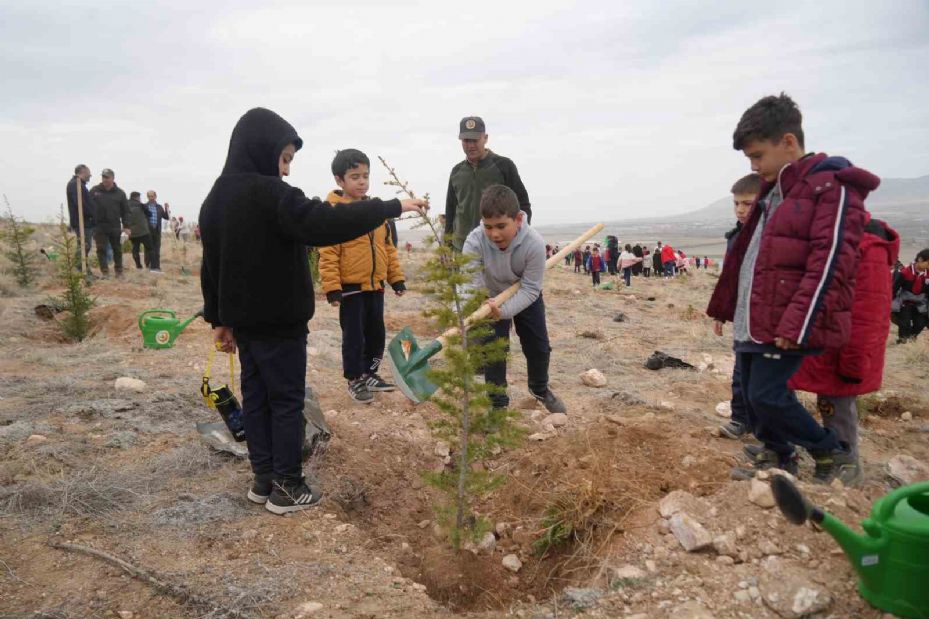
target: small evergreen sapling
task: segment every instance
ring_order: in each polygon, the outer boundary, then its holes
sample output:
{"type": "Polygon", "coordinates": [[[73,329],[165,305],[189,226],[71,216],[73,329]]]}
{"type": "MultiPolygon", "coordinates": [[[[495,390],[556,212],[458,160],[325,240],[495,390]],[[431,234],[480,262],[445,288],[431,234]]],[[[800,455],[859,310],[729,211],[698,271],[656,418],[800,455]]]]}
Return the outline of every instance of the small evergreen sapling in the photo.
{"type": "Polygon", "coordinates": [[[59,279],[66,288],[62,296],[49,301],[67,312],[65,318],[59,323],[65,336],[73,340],[81,341],[87,337],[90,328],[89,311],[96,302],[87,292],[87,282],[83,274],[79,271],[80,259],[77,246],[78,242],[69,231],[62,211],[59,217],[58,234],[55,244],[59,254],[59,259],[57,264],[59,279]]]}
{"type": "MultiPolygon", "coordinates": [[[[486,291],[465,292],[473,280],[475,273],[469,256],[455,252],[448,244],[437,242],[442,237],[436,220],[423,215],[421,225],[431,229],[431,256],[424,267],[425,289],[435,304],[423,313],[433,318],[442,329],[457,328],[459,333],[449,336],[443,350],[444,362],[433,366],[428,378],[439,388],[430,401],[444,414],[431,424],[435,436],[454,446],[451,468],[424,474],[426,481],[446,494],[449,501],[438,509],[439,521],[445,528],[453,545],[458,548],[464,540],[475,540],[489,530],[489,523],[474,512],[475,499],[498,487],[505,478],[488,472],[480,465],[482,461],[505,447],[515,445],[522,431],[515,423],[516,413],[505,409],[493,409],[489,395],[499,387],[477,381],[475,377],[488,364],[504,360],[506,356],[505,341],[493,338],[490,320],[469,323],[468,317],[486,301],[486,291]]],[[[392,179],[386,182],[412,198],[416,197],[384,159],[379,157],[392,179]]]]}
{"type": "Polygon", "coordinates": [[[27,224],[14,214],[5,194],[4,201],[6,208],[6,215],[3,219],[3,224],[0,230],[0,240],[4,243],[3,254],[12,264],[10,270],[20,287],[27,287],[35,283],[38,271],[36,265],[37,253],[28,248],[36,228],[27,224]]]}

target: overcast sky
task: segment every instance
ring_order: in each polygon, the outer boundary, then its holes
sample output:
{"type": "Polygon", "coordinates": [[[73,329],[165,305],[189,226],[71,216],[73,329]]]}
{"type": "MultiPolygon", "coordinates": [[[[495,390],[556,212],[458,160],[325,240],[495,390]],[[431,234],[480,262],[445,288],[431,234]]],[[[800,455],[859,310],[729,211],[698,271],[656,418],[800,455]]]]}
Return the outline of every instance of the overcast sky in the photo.
{"type": "MultiPolygon", "coordinates": [[[[0,187],[17,213],[38,222],[55,216],[76,163],[88,163],[98,183],[101,168],[111,167],[124,191],[155,189],[181,216],[194,217],[224,162],[230,133],[239,116],[255,105],[271,108],[292,122],[305,142],[287,179],[310,195],[325,195],[334,185],[328,169],[335,149],[352,147],[387,158],[419,193],[430,192],[434,206],[443,209],[449,169],[463,157],[457,137],[459,118],[474,114],[486,119],[490,148],[515,160],[528,190],[537,224],[617,219],[694,210],[726,194],[733,181],[750,170],[743,156],[731,148],[731,134],[742,111],[763,95],[786,91],[802,106],[808,148],[842,155],[884,177],[913,177],[929,173],[929,4],[926,0],[750,3],[617,1],[563,2],[317,1],[297,3],[224,1],[150,2],[0,2],[0,187]]],[[[372,194],[391,197],[382,168],[372,165],[372,194]]]]}

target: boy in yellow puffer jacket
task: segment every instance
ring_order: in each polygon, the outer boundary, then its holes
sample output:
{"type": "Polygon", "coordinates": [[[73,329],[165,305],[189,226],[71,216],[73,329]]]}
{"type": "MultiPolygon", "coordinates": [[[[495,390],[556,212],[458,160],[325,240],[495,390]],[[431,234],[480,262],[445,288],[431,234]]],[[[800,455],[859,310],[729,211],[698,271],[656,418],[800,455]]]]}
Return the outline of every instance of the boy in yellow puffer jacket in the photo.
{"type": "MultiPolygon", "coordinates": [[[[405,292],[404,276],[401,269],[397,250],[387,223],[371,232],[342,244],[320,248],[319,269],[323,289],[330,304],[338,307],[342,337],[343,376],[348,380],[348,393],[356,402],[373,403],[373,392],[394,390],[394,385],[386,382],[377,373],[384,352],[386,331],[383,317],[385,280],[399,297],[405,292]]],[[[365,198],[369,185],[369,160],[365,154],[355,149],[346,149],[338,152],[332,163],[332,173],[340,189],[329,193],[326,201],[340,208],[351,208],[351,203],[365,198]]]]}

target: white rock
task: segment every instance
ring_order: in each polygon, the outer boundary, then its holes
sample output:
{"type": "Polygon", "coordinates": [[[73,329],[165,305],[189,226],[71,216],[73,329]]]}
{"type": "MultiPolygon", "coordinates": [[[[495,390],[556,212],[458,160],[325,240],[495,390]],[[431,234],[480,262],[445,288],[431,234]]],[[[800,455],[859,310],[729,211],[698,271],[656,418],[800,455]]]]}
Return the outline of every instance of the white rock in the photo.
{"type": "Polygon", "coordinates": [[[613,578],[618,580],[635,579],[641,579],[646,577],[646,573],[639,568],[633,565],[628,564],[617,568],[613,568],[612,573],[613,578]]]}
{"type": "Polygon", "coordinates": [[[434,449],[434,453],[436,456],[444,458],[450,455],[450,449],[449,444],[443,441],[438,441],[434,449]]]}
{"type": "Polygon", "coordinates": [[[116,391],[124,391],[140,393],[144,392],[146,388],[146,383],[143,381],[135,378],[127,377],[121,377],[116,379],[114,387],[116,391]]]}
{"type": "Polygon", "coordinates": [[[324,608],[324,605],[318,602],[313,601],[309,601],[298,606],[295,612],[295,619],[300,619],[316,613],[324,608]]]}
{"type": "Polygon", "coordinates": [[[25,439],[25,444],[29,446],[33,446],[44,443],[49,439],[45,435],[37,434],[32,434],[25,439]]]}
{"type": "Polygon", "coordinates": [[[685,455],[680,464],[685,468],[689,468],[697,463],[697,461],[695,457],[691,455],[685,455]]]}
{"type": "Polygon", "coordinates": [[[487,532],[480,541],[477,546],[478,550],[484,552],[493,552],[497,542],[496,536],[491,532],[487,532]]]}
{"type": "Polygon", "coordinates": [[[594,369],[590,369],[580,375],[582,383],[587,386],[600,388],[605,386],[607,382],[606,378],[601,371],[594,369]]]}
{"type": "Polygon", "coordinates": [[[735,559],[730,556],[720,555],[716,557],[716,562],[722,565],[730,566],[735,564],[735,559]]]}
{"type": "Polygon", "coordinates": [[[761,507],[766,508],[774,507],[775,501],[770,485],[762,481],[752,478],[748,496],[749,501],[761,507]]]}
{"type": "Polygon", "coordinates": [[[771,476],[779,475],[785,477],[789,480],[795,483],[797,482],[797,478],[790,473],[782,469],[776,468],[772,468],[765,471],[771,476]]]}
{"type": "Polygon", "coordinates": [[[911,411],[906,411],[901,414],[900,419],[903,421],[910,421],[913,419],[913,415],[911,411]]]}
{"type": "Polygon", "coordinates": [[[666,410],[672,411],[676,409],[674,403],[667,401],[661,401],[659,405],[661,409],[666,410]]]}
{"type": "Polygon", "coordinates": [[[135,614],[131,611],[125,610],[120,610],[122,611],[117,611],[117,615],[122,619],[133,619],[134,615],[135,614]]]}
{"type": "Polygon", "coordinates": [[[684,549],[689,552],[697,551],[711,545],[713,538],[702,525],[684,512],[678,512],[673,515],[670,520],[670,528],[675,537],[684,549]]]}
{"type": "Polygon", "coordinates": [[[520,571],[522,564],[517,555],[513,554],[507,554],[502,560],[502,565],[507,569],[515,573],[520,571]]]}
{"type": "Polygon", "coordinates": [[[509,523],[503,522],[496,522],[494,529],[498,536],[502,538],[509,533],[510,527],[509,523]]]}
{"type": "Polygon", "coordinates": [[[549,415],[542,420],[542,426],[549,425],[556,427],[565,426],[568,422],[568,416],[563,413],[555,413],[549,415]]]}
{"type": "Polygon", "coordinates": [[[716,413],[721,417],[727,418],[731,418],[731,403],[728,401],[722,401],[717,404],[715,408],[716,413]]]}
{"type": "Polygon", "coordinates": [[[767,539],[763,539],[759,544],[759,549],[763,554],[768,555],[776,555],[781,554],[780,548],[772,541],[767,539]]]}
{"type": "Polygon", "coordinates": [[[545,417],[546,417],[546,413],[541,410],[535,409],[530,414],[530,418],[534,421],[539,421],[545,417]]]}
{"type": "Polygon", "coordinates": [[[895,480],[904,485],[908,485],[920,481],[929,480],[929,466],[921,461],[911,456],[903,454],[900,454],[892,457],[887,464],[889,475],[895,480]]]}
{"type": "Polygon", "coordinates": [[[715,550],[719,555],[724,556],[734,557],[738,556],[738,547],[733,533],[727,533],[713,538],[713,545],[715,550]]]}

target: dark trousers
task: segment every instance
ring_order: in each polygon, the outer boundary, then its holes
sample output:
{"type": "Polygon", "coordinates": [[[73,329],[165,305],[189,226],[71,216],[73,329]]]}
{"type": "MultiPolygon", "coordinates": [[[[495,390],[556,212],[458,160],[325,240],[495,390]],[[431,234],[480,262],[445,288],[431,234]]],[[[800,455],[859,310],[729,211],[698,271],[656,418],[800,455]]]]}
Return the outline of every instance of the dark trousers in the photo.
{"type": "Polygon", "coordinates": [[[160,227],[153,229],[150,227],[151,232],[152,246],[151,257],[147,264],[151,270],[160,270],[161,231],[160,227]]]}
{"type": "Polygon", "coordinates": [[[94,232],[94,239],[97,245],[97,255],[100,268],[102,273],[108,273],[109,269],[107,254],[108,247],[112,250],[112,255],[116,273],[120,275],[123,271],[122,249],[120,241],[121,231],[119,228],[113,229],[102,229],[98,226],[94,232]]]}
{"type": "Polygon", "coordinates": [[[799,368],[803,360],[803,355],[774,354],[770,353],[737,353],[741,364],[741,385],[749,421],[756,437],[782,457],[792,454],[794,445],[799,445],[812,452],[828,452],[840,447],[835,431],[820,426],[787,386],[788,380],[799,368]]]}
{"type": "MultiPolygon", "coordinates": [[[[93,244],[94,226],[84,226],[84,252],[85,258],[88,258],[93,244]]],[[[73,229],[77,242],[77,246],[75,253],[77,269],[81,270],[80,245],[80,232],[78,228],[73,229]]]]}
{"type": "Polygon", "coordinates": [[[242,404],[247,443],[252,470],[257,475],[272,475],[276,481],[295,481],[302,478],[302,447],[304,442],[305,424],[303,413],[306,381],[306,335],[290,338],[254,338],[235,332],[241,366],[242,404]]]}
{"type": "Polygon", "coordinates": [[[350,381],[370,372],[376,372],[383,356],[386,336],[383,314],[384,308],[384,291],[365,291],[343,296],[339,309],[339,320],[342,331],[342,346],[343,376],[350,381]]]}
{"type": "Polygon", "coordinates": [[[626,267],[622,269],[624,281],[627,287],[631,285],[632,267],[626,267]]]}
{"type": "Polygon", "coordinates": [[[647,278],[651,277],[650,276],[651,268],[647,266],[643,266],[643,276],[647,278]]]}
{"type": "Polygon", "coordinates": [[[617,272],[617,264],[618,256],[614,257],[611,251],[611,255],[608,261],[608,271],[610,275],[615,275],[617,272]]]}
{"type": "Polygon", "coordinates": [[[596,286],[600,284],[600,272],[595,270],[591,272],[593,285],[596,286]]]}
{"type": "Polygon", "coordinates": [[[575,273],[579,273],[581,270],[581,264],[579,263],[575,263],[574,267],[574,271],[575,273]]]}
{"type": "Polygon", "coordinates": [[[140,260],[140,244],[144,250],[144,262],[146,267],[151,267],[152,251],[152,240],[150,235],[143,235],[145,236],[135,237],[130,239],[132,244],[132,255],[137,269],[142,269],[142,263],[140,260]]]}
{"type": "Polygon", "coordinates": [[[900,310],[898,321],[898,339],[904,341],[914,339],[924,330],[929,322],[926,314],[923,314],[918,311],[918,306],[914,304],[903,304],[900,310]]]}
{"type": "MultiPolygon", "coordinates": [[[[527,363],[528,387],[533,394],[543,396],[547,393],[549,381],[549,366],[551,349],[546,326],[544,301],[540,292],[539,298],[512,319],[498,321],[493,324],[494,338],[501,338],[509,342],[511,323],[514,324],[527,363]]],[[[508,383],[506,377],[507,367],[506,360],[485,366],[484,373],[486,383],[496,385],[504,390],[500,393],[491,394],[491,401],[496,408],[506,408],[509,404],[509,399],[505,392],[508,383]]],[[[507,343],[507,355],[510,348],[507,343]]]]}
{"type": "Polygon", "coordinates": [[[673,261],[663,262],[664,273],[666,277],[672,277],[675,272],[675,262],[673,261]]]}
{"type": "Polygon", "coordinates": [[[736,353],[732,377],[731,390],[732,397],[730,402],[731,420],[747,427],[752,430],[749,419],[746,404],[744,399],[741,381],[742,377],[740,355],[736,353]]]}

